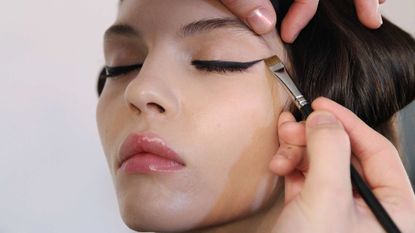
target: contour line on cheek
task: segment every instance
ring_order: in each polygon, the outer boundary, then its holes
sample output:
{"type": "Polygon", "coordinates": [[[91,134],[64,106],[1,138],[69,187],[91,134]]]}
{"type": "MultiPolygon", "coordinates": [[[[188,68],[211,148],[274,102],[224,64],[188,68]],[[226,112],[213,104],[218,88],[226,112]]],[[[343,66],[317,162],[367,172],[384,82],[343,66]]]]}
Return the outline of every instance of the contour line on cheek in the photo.
{"type": "Polygon", "coordinates": [[[275,177],[268,176],[261,179],[258,185],[256,195],[251,207],[252,211],[255,211],[259,209],[265,200],[265,199],[267,196],[267,192],[272,192],[275,188],[276,187],[278,182],[279,182],[279,178],[275,176],[275,177]],[[272,184],[272,185],[269,184],[273,183],[272,184]]]}

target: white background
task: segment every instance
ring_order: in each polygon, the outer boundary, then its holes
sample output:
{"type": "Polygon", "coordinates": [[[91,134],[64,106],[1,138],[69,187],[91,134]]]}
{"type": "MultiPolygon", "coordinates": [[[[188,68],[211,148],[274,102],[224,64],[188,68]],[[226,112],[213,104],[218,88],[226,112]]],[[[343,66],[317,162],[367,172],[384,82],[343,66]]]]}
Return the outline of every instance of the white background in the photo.
{"type": "MultiPolygon", "coordinates": [[[[77,232],[124,233],[131,232],[123,224],[119,216],[115,196],[105,160],[100,145],[95,124],[95,107],[97,100],[95,88],[97,74],[103,62],[102,49],[102,34],[115,18],[118,1],[88,0],[40,0],[36,1],[22,0],[11,1],[1,0],[0,5],[0,205],[0,233],[70,233],[77,232]]],[[[415,0],[388,0],[383,6],[385,14],[415,36],[415,0]]]]}

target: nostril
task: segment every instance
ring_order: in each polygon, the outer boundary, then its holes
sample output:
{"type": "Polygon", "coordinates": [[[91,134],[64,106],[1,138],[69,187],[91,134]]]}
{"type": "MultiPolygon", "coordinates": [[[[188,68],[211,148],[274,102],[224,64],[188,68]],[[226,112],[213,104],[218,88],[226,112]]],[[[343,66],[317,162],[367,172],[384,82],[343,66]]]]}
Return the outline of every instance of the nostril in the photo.
{"type": "Polygon", "coordinates": [[[134,105],[130,103],[129,105],[130,109],[131,109],[135,112],[139,114],[141,114],[141,110],[134,105]]]}
{"type": "Polygon", "coordinates": [[[161,106],[159,104],[153,103],[148,103],[147,106],[150,110],[153,109],[159,112],[160,113],[164,113],[165,111],[165,109],[161,106]]]}

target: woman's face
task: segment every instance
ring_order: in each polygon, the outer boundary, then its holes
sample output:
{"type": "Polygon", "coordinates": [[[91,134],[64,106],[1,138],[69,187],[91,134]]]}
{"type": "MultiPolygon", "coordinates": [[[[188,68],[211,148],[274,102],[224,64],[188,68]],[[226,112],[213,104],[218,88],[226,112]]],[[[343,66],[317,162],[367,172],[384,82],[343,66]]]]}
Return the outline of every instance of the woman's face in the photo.
{"type": "Polygon", "coordinates": [[[125,25],[108,30],[105,36],[105,53],[106,65],[111,67],[143,63],[141,68],[107,81],[97,106],[97,121],[103,147],[115,185],[121,213],[126,224],[135,230],[148,231],[181,231],[215,225],[253,215],[267,206],[275,199],[277,179],[268,169],[269,162],[278,148],[277,131],[277,120],[286,98],[274,79],[266,71],[264,62],[258,62],[247,68],[223,68],[223,62],[206,64],[206,60],[241,62],[248,62],[262,59],[279,52],[270,50],[263,40],[243,25],[217,1],[203,0],[177,0],[173,1],[155,0],[123,0],[115,25],[125,25]],[[163,142],[180,156],[183,165],[168,169],[151,165],[151,159],[147,160],[148,170],[135,169],[138,165],[130,161],[130,170],[126,164],[121,165],[120,152],[123,143],[130,134],[144,135],[144,141],[163,142]]]}

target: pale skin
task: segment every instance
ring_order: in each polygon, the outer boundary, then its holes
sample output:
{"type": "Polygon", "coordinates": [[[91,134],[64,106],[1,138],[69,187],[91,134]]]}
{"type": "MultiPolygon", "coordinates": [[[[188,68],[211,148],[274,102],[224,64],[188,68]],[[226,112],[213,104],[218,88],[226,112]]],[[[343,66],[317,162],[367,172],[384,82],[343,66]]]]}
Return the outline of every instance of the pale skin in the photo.
{"type": "MultiPolygon", "coordinates": [[[[275,29],[276,17],[275,12],[269,0],[221,0],[231,11],[245,22],[258,34],[265,34],[275,29]]],[[[294,0],[287,14],[282,21],[281,30],[281,37],[284,42],[289,43],[293,43],[302,29],[303,29],[315,14],[318,6],[319,0],[294,0]]],[[[382,24],[382,18],[379,9],[379,4],[383,3],[386,0],[354,0],[357,15],[361,23],[368,28],[373,29],[379,28],[382,24]]]]}
{"type": "MultiPolygon", "coordinates": [[[[142,69],[115,80],[108,80],[98,103],[97,118],[102,143],[113,178],[123,219],[134,230],[163,232],[170,231],[181,232],[209,227],[212,230],[228,229],[233,232],[240,227],[252,227],[264,222],[262,215],[268,215],[274,221],[279,206],[276,201],[279,179],[267,167],[278,148],[277,122],[287,98],[274,79],[267,73],[263,61],[243,71],[221,73],[199,70],[190,63],[194,60],[219,60],[245,62],[268,57],[275,53],[283,58],[283,50],[270,50],[263,40],[245,26],[218,1],[206,1],[184,0],[176,1],[154,0],[124,0],[120,7],[116,24],[130,25],[137,33],[122,33],[118,30],[108,33],[104,44],[106,64],[110,67],[144,62],[142,69]],[[170,174],[127,175],[119,171],[116,166],[118,147],[130,132],[150,132],[156,133],[187,162],[184,170],[170,174]],[[207,26],[195,29],[194,23],[207,19],[233,19],[232,23],[225,27],[212,28],[207,26]],[[183,27],[190,24],[194,30],[183,31],[183,27]],[[164,109],[163,113],[159,112],[160,107],[164,109]]],[[[275,47],[282,47],[280,41],[275,47]]]]}
{"type": "Polygon", "coordinates": [[[275,32],[266,35],[266,41],[274,41],[273,45],[264,44],[264,40],[240,25],[196,30],[185,35],[182,30],[184,25],[206,19],[237,19],[218,1],[205,1],[123,0],[115,24],[129,25],[136,33],[113,33],[108,33],[105,42],[105,55],[107,66],[129,65],[138,62],[145,63],[140,71],[135,71],[115,80],[108,80],[100,98],[97,109],[97,121],[103,147],[115,185],[122,218],[129,227],[138,231],[175,232],[294,232],[289,228],[295,226],[295,232],[356,232],[382,232],[369,212],[350,201],[353,197],[346,197],[351,187],[347,170],[350,160],[349,134],[352,142],[352,150],[362,162],[363,171],[368,171],[366,179],[377,181],[371,184],[381,201],[387,205],[392,198],[395,202],[386,206],[403,230],[413,230],[409,220],[415,213],[415,201],[407,178],[395,150],[382,136],[372,137],[380,142],[374,147],[368,147],[360,137],[373,136],[373,131],[340,106],[325,99],[316,101],[313,106],[317,110],[305,124],[310,125],[314,118],[334,112],[339,122],[311,128],[295,122],[289,113],[280,114],[285,108],[288,98],[277,82],[267,73],[263,61],[243,71],[222,73],[196,69],[191,64],[192,60],[227,60],[243,62],[264,58],[274,54],[284,57],[281,43],[275,32]],[[155,132],[186,161],[186,168],[178,172],[166,174],[127,175],[119,171],[115,165],[120,144],[129,132],[155,132]],[[374,167],[384,168],[374,159],[363,159],[377,151],[391,163],[386,163],[396,176],[384,177],[372,172],[374,167]],[[286,176],[285,201],[278,198],[278,193],[283,191],[280,176],[286,176]],[[319,223],[330,221],[334,223],[330,231],[324,231],[319,223]],[[360,128],[363,136],[348,130],[350,126],[360,128]],[[343,199],[338,200],[337,189],[346,190],[343,199]],[[328,209],[335,203],[335,211],[346,215],[333,215],[328,209]],[[331,182],[327,182],[325,174],[330,174],[331,182]],[[391,183],[393,187],[377,189],[391,183]],[[330,140],[321,139],[329,133],[330,140]],[[362,216],[365,221],[354,221],[362,216]],[[310,212],[302,212],[303,206],[310,212]],[[361,153],[361,148],[370,148],[361,153]],[[329,148],[336,148],[336,154],[329,148]],[[397,211],[396,206],[404,206],[397,211]],[[355,146],[354,141],[362,143],[355,146]],[[350,212],[341,211],[340,207],[350,212]]]}

